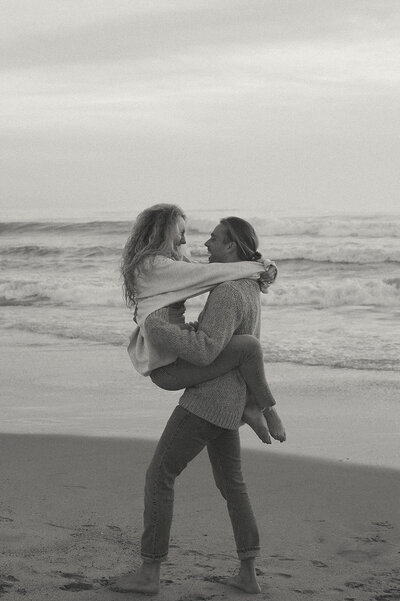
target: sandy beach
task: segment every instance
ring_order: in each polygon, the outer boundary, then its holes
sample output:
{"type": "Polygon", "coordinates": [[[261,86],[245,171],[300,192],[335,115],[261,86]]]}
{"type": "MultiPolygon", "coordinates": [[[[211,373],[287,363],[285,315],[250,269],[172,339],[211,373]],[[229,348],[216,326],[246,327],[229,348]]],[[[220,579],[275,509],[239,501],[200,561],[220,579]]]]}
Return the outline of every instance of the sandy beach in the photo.
{"type": "MultiPolygon", "coordinates": [[[[28,336],[6,341],[0,352],[2,385],[1,466],[2,493],[0,503],[1,543],[0,595],[8,600],[121,599],[142,597],[115,593],[108,586],[114,577],[138,566],[142,517],[144,474],[159,434],[179,395],[161,392],[131,369],[124,349],[74,344],[30,345],[28,336]]],[[[251,432],[242,427],[244,470],[262,536],[262,552],[258,562],[261,599],[290,601],[305,599],[348,601],[400,599],[399,539],[400,487],[398,375],[390,372],[367,372],[275,364],[267,366],[270,381],[288,430],[288,443],[262,447],[251,432]]],[[[170,557],[163,567],[160,600],[173,601],[248,599],[249,595],[225,587],[220,581],[233,573],[238,564],[226,508],[214,485],[205,452],[196,459],[178,480],[170,557]]]]}
{"type": "MultiPolygon", "coordinates": [[[[182,393],[162,390],[133,370],[126,348],[141,315],[184,298],[186,323],[200,321],[203,349],[232,333],[258,332],[268,381],[286,432],[286,442],[265,445],[245,423],[239,428],[245,481],[260,533],[261,552],[255,563],[261,591],[257,596],[228,586],[240,567],[226,503],[215,484],[206,448],[177,478],[169,557],[161,567],[161,589],[155,601],[400,601],[400,213],[399,192],[400,0],[39,0],[0,1],[1,72],[0,121],[1,184],[0,207],[0,601],[144,601],[148,595],[115,592],[116,581],[141,566],[145,474],[163,430],[182,393]],[[260,279],[259,305],[257,279],[216,289],[221,279],[243,277],[240,263],[275,263],[276,277],[252,276],[260,279]],[[207,304],[215,319],[202,321],[209,293],[221,301],[207,304]]],[[[149,365],[154,366],[175,343],[158,332],[149,365]]],[[[214,402],[233,402],[228,377],[223,397],[214,402]]],[[[147,352],[139,340],[142,368],[147,352]]]]}

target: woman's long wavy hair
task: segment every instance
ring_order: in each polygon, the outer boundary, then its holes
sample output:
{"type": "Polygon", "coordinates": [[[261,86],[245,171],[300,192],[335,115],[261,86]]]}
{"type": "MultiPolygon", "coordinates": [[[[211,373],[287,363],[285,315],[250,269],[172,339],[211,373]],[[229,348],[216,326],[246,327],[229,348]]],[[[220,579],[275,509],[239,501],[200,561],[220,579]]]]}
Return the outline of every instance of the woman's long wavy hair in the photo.
{"type": "Polygon", "coordinates": [[[123,251],[121,262],[121,272],[123,280],[123,293],[126,305],[133,308],[136,304],[135,276],[144,266],[143,260],[147,258],[151,259],[160,254],[177,260],[181,257],[174,247],[174,241],[176,237],[178,217],[186,218],[181,208],[177,205],[165,204],[156,204],[146,209],[138,215],[123,251]]]}
{"type": "Polygon", "coordinates": [[[226,231],[225,242],[229,242],[232,241],[236,243],[239,258],[242,260],[251,261],[255,261],[260,259],[261,255],[258,251],[259,241],[258,237],[252,225],[248,222],[238,217],[232,217],[234,216],[220,219],[220,223],[224,225],[226,231]]]}

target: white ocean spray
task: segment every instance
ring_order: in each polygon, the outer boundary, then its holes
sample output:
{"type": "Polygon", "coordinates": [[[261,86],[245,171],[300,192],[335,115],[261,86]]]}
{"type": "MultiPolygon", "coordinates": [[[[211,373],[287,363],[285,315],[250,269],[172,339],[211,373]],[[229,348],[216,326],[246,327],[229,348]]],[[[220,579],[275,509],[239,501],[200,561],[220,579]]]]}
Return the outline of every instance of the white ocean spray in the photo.
{"type": "MultiPolygon", "coordinates": [[[[332,216],[289,218],[276,218],[250,214],[247,219],[252,222],[260,238],[260,249],[266,257],[275,259],[279,269],[278,279],[267,295],[262,296],[263,319],[262,338],[265,360],[358,369],[400,370],[400,345],[398,333],[400,309],[400,216],[332,216]]],[[[119,271],[121,252],[132,225],[129,221],[99,221],[95,222],[12,222],[0,224],[0,328],[10,332],[17,330],[30,332],[37,343],[46,338],[47,344],[62,339],[84,344],[125,345],[133,326],[130,314],[123,304],[119,271]]],[[[187,237],[193,260],[207,261],[204,243],[223,212],[189,214],[187,237]]],[[[201,310],[204,297],[188,301],[188,311],[191,317],[201,310]]]]}

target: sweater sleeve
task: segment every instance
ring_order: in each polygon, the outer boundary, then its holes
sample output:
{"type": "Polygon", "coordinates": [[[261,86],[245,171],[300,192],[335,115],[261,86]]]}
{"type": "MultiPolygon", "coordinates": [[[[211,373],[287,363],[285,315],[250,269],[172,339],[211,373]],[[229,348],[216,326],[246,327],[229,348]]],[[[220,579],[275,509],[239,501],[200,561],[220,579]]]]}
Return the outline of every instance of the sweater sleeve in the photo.
{"type": "Polygon", "coordinates": [[[138,298],[143,297],[182,291],[185,295],[181,300],[197,294],[200,288],[203,292],[225,281],[246,278],[258,279],[265,270],[265,266],[261,262],[255,261],[243,261],[224,263],[189,263],[185,261],[177,261],[164,257],[157,257],[150,269],[145,269],[145,275],[141,277],[141,290],[138,298]]]}
{"type": "Polygon", "coordinates": [[[195,365],[201,366],[210,365],[226,346],[240,323],[241,317],[238,310],[239,303],[236,302],[236,291],[227,282],[217,287],[211,292],[206,305],[197,331],[182,329],[175,325],[169,323],[155,314],[150,315],[146,320],[145,324],[147,336],[158,346],[165,346],[174,352],[179,357],[195,365]]]}
{"type": "Polygon", "coordinates": [[[148,315],[162,307],[202,294],[209,291],[222,282],[247,278],[258,279],[261,273],[265,271],[264,265],[256,261],[241,261],[229,263],[189,263],[182,261],[175,261],[165,257],[157,256],[150,268],[143,270],[137,278],[137,309],[136,314],[137,322],[141,327],[148,315]]]}

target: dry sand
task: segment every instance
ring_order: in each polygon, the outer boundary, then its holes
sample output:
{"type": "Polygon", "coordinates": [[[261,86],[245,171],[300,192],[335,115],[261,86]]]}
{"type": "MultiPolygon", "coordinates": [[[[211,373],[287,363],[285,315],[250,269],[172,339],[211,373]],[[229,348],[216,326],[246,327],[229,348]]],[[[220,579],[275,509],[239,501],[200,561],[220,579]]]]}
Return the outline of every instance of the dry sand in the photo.
{"type": "MultiPolygon", "coordinates": [[[[141,595],[113,593],[108,586],[113,577],[138,566],[143,504],[143,480],[156,440],[140,440],[140,429],[145,437],[161,427],[177,398],[166,395],[132,373],[122,350],[93,346],[27,347],[23,341],[1,351],[3,432],[0,436],[1,451],[0,550],[0,595],[7,601],[26,599],[34,601],[141,599],[141,595]],[[137,396],[161,408],[156,420],[146,424],[146,406],[138,403],[137,396]],[[137,400],[133,414],[129,409],[133,397],[137,400]]],[[[274,390],[280,398],[289,436],[288,444],[244,451],[244,471],[261,532],[262,552],[257,564],[262,592],[257,598],[280,601],[308,600],[381,601],[400,599],[400,471],[384,466],[398,466],[398,382],[395,375],[301,368],[294,366],[269,366],[274,390]]],[[[161,599],[167,601],[233,600],[248,601],[249,596],[219,583],[237,568],[234,543],[225,505],[214,485],[205,452],[192,463],[177,482],[170,559],[163,565],[161,599]]],[[[244,431],[244,440],[250,440],[252,434],[244,431]]]]}

